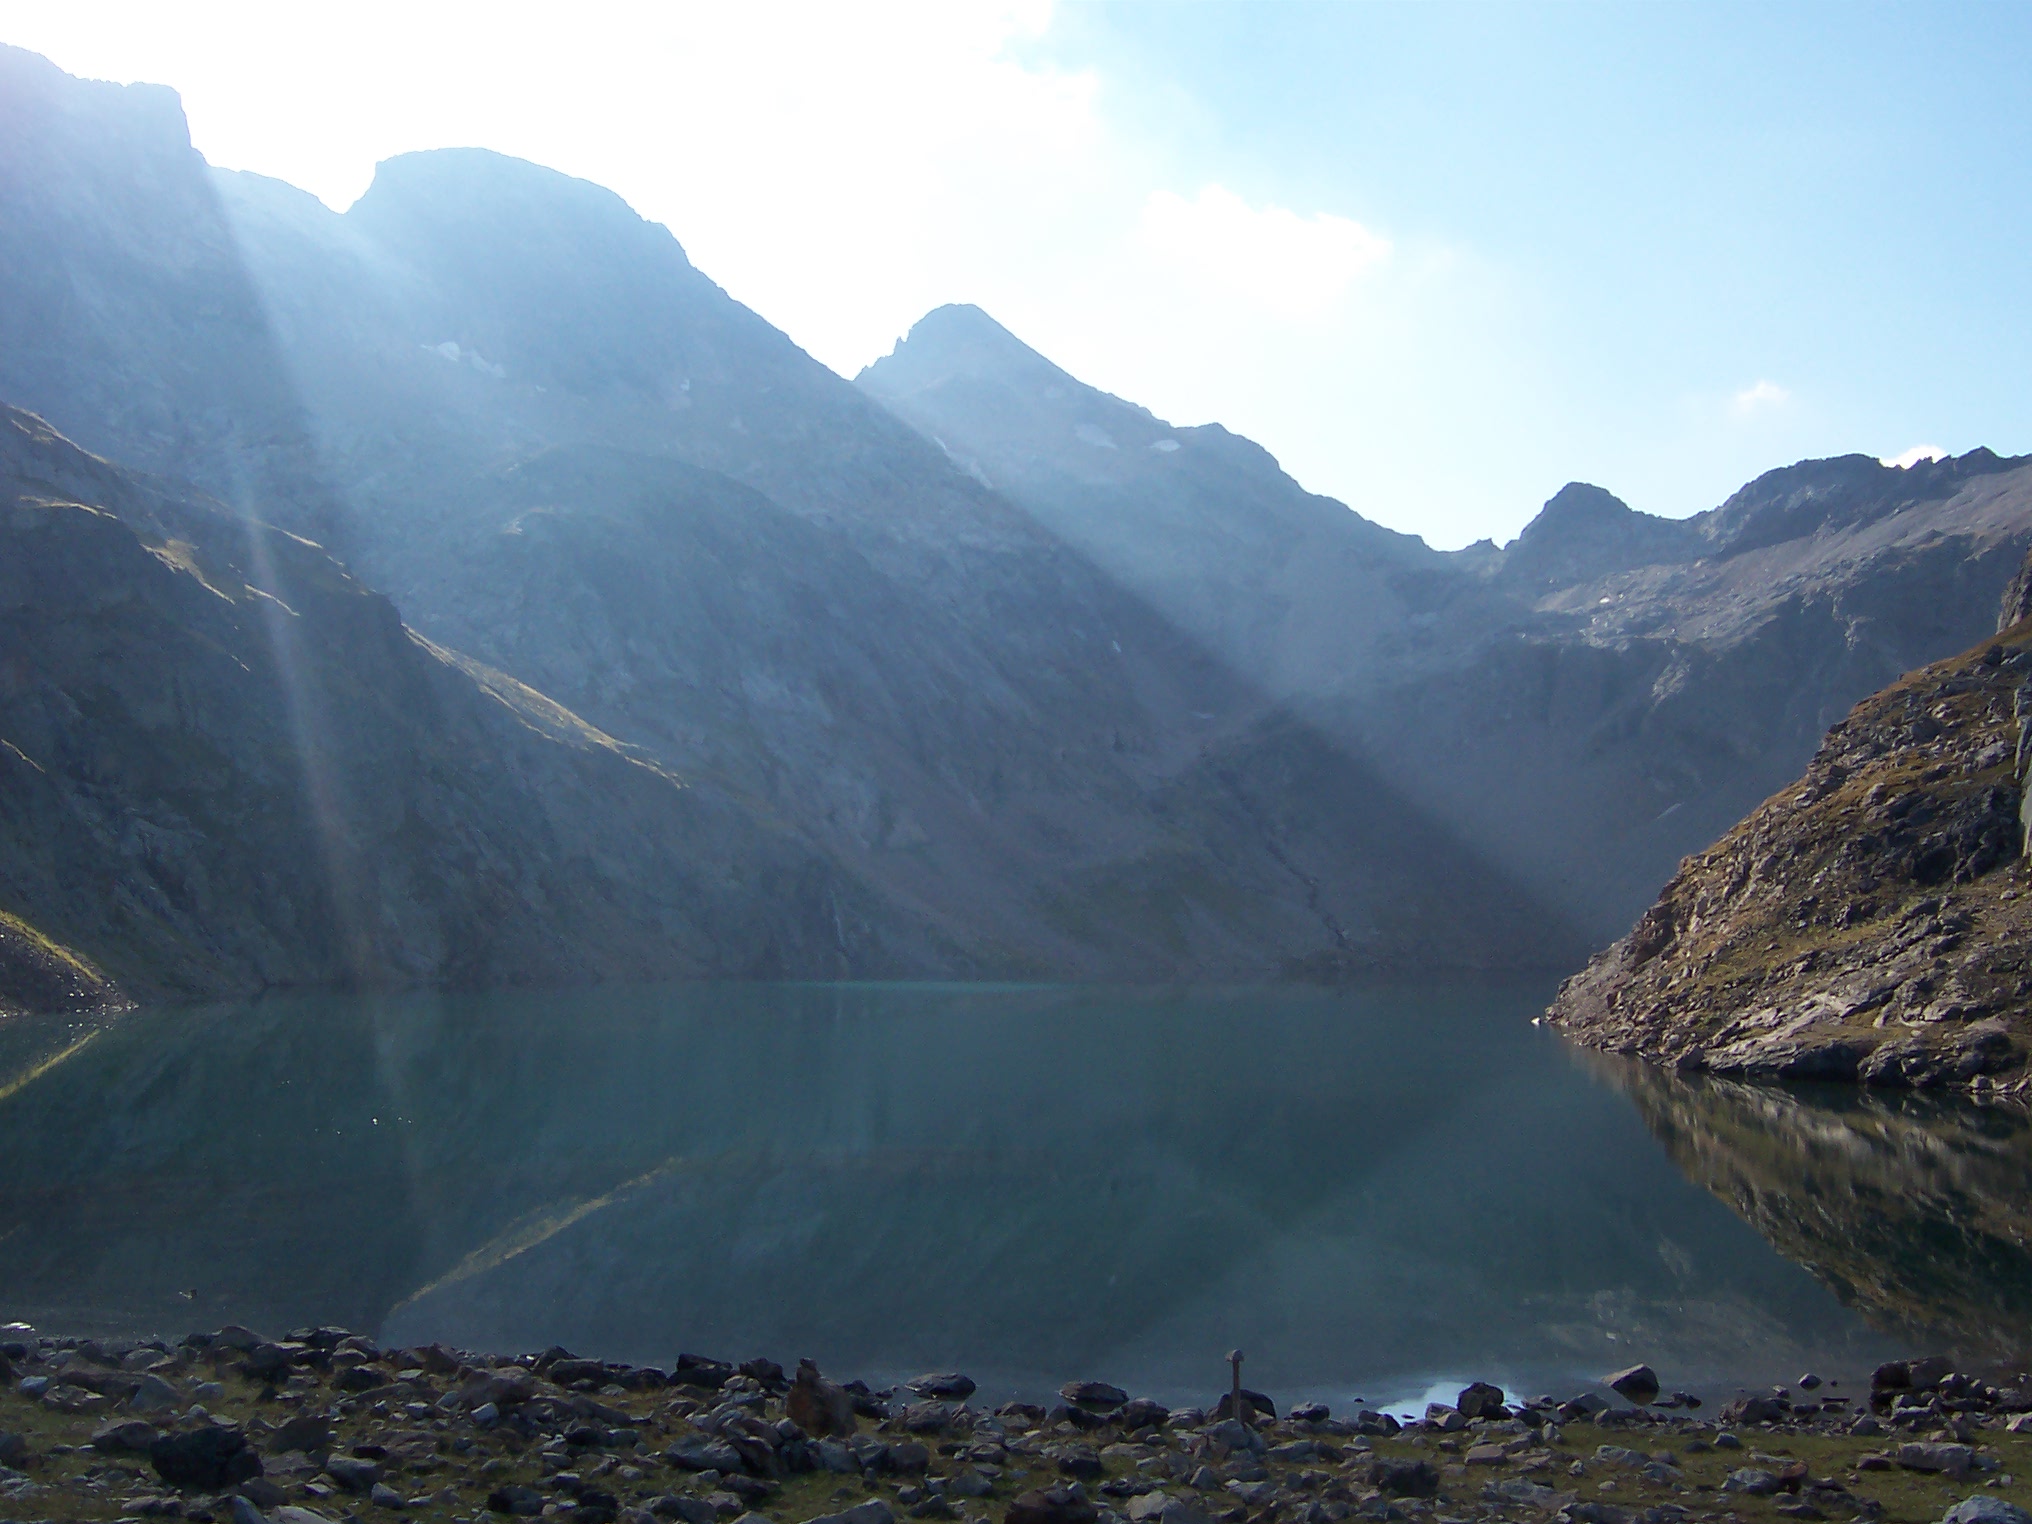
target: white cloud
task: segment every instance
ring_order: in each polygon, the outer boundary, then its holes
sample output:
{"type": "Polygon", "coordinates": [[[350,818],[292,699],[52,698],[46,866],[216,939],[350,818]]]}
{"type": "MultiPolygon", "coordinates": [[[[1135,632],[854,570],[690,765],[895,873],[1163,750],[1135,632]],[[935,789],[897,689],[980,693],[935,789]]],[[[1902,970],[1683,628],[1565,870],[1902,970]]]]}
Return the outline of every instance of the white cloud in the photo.
{"type": "Polygon", "coordinates": [[[1220,184],[1207,184],[1191,201],[1170,191],[1155,191],[1145,201],[1139,227],[1140,240],[1150,256],[1221,294],[1287,317],[1314,318],[1338,306],[1356,280],[1389,258],[1391,242],[1351,219],[1323,212],[1305,216],[1280,206],[1252,207],[1240,196],[1220,184]]]}
{"type": "Polygon", "coordinates": [[[1731,401],[1731,410],[1739,417],[1748,417],[1758,413],[1781,408],[1792,400],[1792,395],[1788,389],[1768,379],[1761,379],[1735,393],[1731,401]]]}
{"type": "Polygon", "coordinates": [[[1882,458],[1881,463],[1886,466],[1904,469],[1921,462],[1947,458],[1950,452],[1937,445],[1919,443],[1894,456],[1882,458]]]}

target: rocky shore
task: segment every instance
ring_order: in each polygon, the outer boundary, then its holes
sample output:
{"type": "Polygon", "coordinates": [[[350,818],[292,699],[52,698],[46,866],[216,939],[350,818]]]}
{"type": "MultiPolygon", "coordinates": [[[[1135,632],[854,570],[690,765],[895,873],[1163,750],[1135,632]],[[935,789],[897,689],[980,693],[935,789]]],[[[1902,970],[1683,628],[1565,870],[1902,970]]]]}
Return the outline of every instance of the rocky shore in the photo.
{"type": "Polygon", "coordinates": [[[1051,1408],[1013,1401],[986,1412],[964,1374],[932,1374],[884,1391],[829,1381],[807,1362],[790,1376],[768,1359],[734,1365],[683,1354],[670,1371],[575,1357],[563,1350],[499,1359],[435,1346],[390,1351],[337,1328],[306,1329],[273,1341],[236,1326],[170,1343],[47,1339],[17,1325],[0,1346],[0,1521],[181,1518],[205,1524],[347,1524],[547,1518],[578,1524],[888,1524],[915,1518],[1005,1524],[1339,1524],[1343,1521],[1556,1520],[1561,1524],[1686,1524],[1774,1519],[2028,1524],[2032,1489],[2032,1375],[1991,1382],[1940,1359],[1880,1366],[1865,1393],[1803,1375],[1795,1389],[1743,1394],[1711,1417],[1691,1394],[1664,1393],[1651,1370],[1637,1366],[1569,1399],[1525,1398],[1480,1381],[1418,1414],[1277,1404],[1247,1389],[1205,1408],[1173,1409],[1098,1381],[1068,1382],[1051,1408]]]}
{"type": "Polygon", "coordinates": [[[1747,1079],[1845,1080],[1888,1088],[1960,1088],[1993,1098],[2032,1097],[2032,973],[2023,954],[2032,931],[2032,865],[2023,854],[2025,775],[2032,758],[2032,620],[2022,620],[1966,654],[1917,670],[1864,702],[1831,730],[1801,780],[1766,802],[1707,851],[1689,857],[1633,930],[1564,983],[1547,1019],[1583,1044],[1692,1070],[1747,1079]]]}

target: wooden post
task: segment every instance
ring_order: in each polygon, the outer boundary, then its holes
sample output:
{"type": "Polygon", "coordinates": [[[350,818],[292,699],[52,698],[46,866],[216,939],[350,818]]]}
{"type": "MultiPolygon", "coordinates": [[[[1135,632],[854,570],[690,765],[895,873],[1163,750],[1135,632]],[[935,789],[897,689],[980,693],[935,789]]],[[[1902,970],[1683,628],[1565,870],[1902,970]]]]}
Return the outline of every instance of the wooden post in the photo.
{"type": "Polygon", "coordinates": [[[1227,1358],[1231,1366],[1232,1377],[1231,1396],[1231,1417],[1246,1423],[1250,1420],[1245,1416],[1240,1373],[1244,1355],[1239,1349],[1230,1351],[1227,1358]]]}

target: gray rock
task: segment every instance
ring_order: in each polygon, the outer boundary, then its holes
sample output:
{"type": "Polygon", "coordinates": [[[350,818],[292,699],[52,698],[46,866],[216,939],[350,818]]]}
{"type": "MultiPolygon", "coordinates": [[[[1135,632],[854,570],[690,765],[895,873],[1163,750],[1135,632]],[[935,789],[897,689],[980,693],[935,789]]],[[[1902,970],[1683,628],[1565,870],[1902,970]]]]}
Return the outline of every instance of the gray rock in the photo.
{"type": "Polygon", "coordinates": [[[136,1388],[125,1404],[129,1411],[137,1413],[167,1412],[179,1407],[183,1400],[182,1394],[169,1381],[152,1373],[143,1372],[140,1376],[136,1388]]]}
{"type": "Polygon", "coordinates": [[[1059,1394],[1067,1403],[1100,1411],[1108,1411],[1124,1406],[1129,1400],[1127,1392],[1118,1387],[1100,1381],[1072,1381],[1059,1388],[1059,1394]]]}
{"type": "Polygon", "coordinates": [[[261,1510],[245,1496],[235,1495],[230,1499],[229,1516],[232,1524],[269,1524],[268,1520],[261,1510]]]}
{"type": "Polygon", "coordinates": [[[1478,1381],[1470,1384],[1459,1393],[1455,1406],[1464,1418],[1471,1420],[1479,1418],[1496,1418],[1504,1415],[1504,1389],[1488,1383],[1478,1381]]]}
{"type": "Polygon", "coordinates": [[[994,1493],[994,1483],[992,1479],[977,1469],[969,1468],[958,1472],[946,1482],[947,1495],[976,1498],[988,1497],[994,1493]]]}
{"type": "Polygon", "coordinates": [[[514,1484],[496,1487],[488,1496],[487,1507],[490,1512],[520,1517],[534,1517],[540,1515],[546,1500],[543,1494],[530,1487],[514,1484]]]}
{"type": "Polygon", "coordinates": [[[279,1508],[271,1514],[271,1524],[335,1524],[328,1516],[301,1506],[290,1505],[279,1508]]]}
{"type": "Polygon", "coordinates": [[[369,1501],[375,1506],[388,1509],[399,1510],[406,1508],[407,1502],[401,1494],[384,1482],[376,1482],[369,1491],[369,1501]]]}
{"type": "Polygon", "coordinates": [[[862,1469],[859,1460],[848,1446],[837,1441],[828,1439],[818,1442],[816,1449],[821,1468],[830,1473],[845,1474],[857,1473],[862,1469]]]}
{"type": "Polygon", "coordinates": [[[951,1426],[956,1409],[952,1403],[932,1401],[909,1405],[904,1409],[903,1422],[906,1430],[915,1433],[941,1433],[951,1426]]]}
{"type": "Polygon", "coordinates": [[[1960,1444],[1914,1442],[1899,1445],[1892,1455],[1895,1462],[1904,1469],[1936,1474],[1943,1474],[1959,1479],[1974,1469],[1975,1453],[1969,1445],[1960,1444]]]}
{"type": "Polygon", "coordinates": [[[1633,1403],[1641,1405],[1650,1403],[1659,1394],[1660,1384],[1657,1375],[1648,1365],[1638,1364],[1614,1373],[1605,1378],[1605,1384],[1633,1403]]]}
{"type": "Polygon", "coordinates": [[[238,1430],[214,1425],[205,1425],[189,1431],[162,1435],[150,1446],[150,1461],[159,1476],[172,1486],[204,1491],[221,1491],[262,1472],[261,1459],[238,1430]]]}
{"type": "Polygon", "coordinates": [[[658,1518],[681,1521],[681,1524],[715,1524],[718,1517],[716,1510],[704,1499],[680,1494],[666,1494],[655,1499],[648,1505],[650,1513],[658,1518]]]}
{"type": "Polygon", "coordinates": [[[1158,1518],[1171,1500],[1163,1491],[1153,1491],[1129,1499],[1124,1511],[1131,1524],[1144,1524],[1144,1521],[1158,1518]]]}
{"type": "Polygon", "coordinates": [[[153,1425],[139,1419],[109,1421],[99,1426],[92,1434],[90,1444],[94,1449],[111,1453],[147,1453],[160,1436],[160,1431],[153,1425]]]}
{"type": "Polygon", "coordinates": [[[673,1465],[695,1472],[712,1471],[723,1473],[738,1473],[744,1469],[740,1453],[727,1443],[698,1436],[686,1436],[672,1444],[664,1453],[664,1458],[673,1465]]]}
{"type": "Polygon", "coordinates": [[[2032,1513],[1999,1497],[1976,1494],[1950,1508],[1943,1518],[1940,1524],[2032,1524],[2032,1513]]]}
{"type": "Polygon", "coordinates": [[[1519,1478],[1509,1478],[1489,1482],[1483,1489],[1484,1500],[1499,1507],[1520,1506],[1551,1511],[1570,1505],[1575,1501],[1575,1493],[1562,1492],[1519,1478]]]}
{"type": "Polygon", "coordinates": [[[367,1494],[382,1478],[381,1467],[373,1461],[346,1455],[335,1455],[328,1458],[324,1470],[342,1489],[357,1494],[367,1494]]]}
{"type": "Polygon", "coordinates": [[[1722,1483],[1723,1492],[1741,1493],[1753,1496],[1771,1496],[1780,1489],[1780,1479],[1773,1473],[1764,1469],[1747,1467],[1732,1471],[1722,1483]]]}

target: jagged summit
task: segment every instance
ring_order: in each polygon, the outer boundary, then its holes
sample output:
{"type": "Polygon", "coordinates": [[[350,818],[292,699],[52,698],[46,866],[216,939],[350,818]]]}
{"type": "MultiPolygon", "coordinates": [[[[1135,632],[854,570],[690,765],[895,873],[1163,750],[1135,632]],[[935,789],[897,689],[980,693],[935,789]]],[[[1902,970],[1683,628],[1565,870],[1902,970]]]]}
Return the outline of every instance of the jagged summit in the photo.
{"type": "Polygon", "coordinates": [[[689,262],[669,229],[641,217],[620,195],[604,187],[527,160],[481,148],[442,148],[401,154],[380,162],[370,186],[345,214],[349,221],[383,240],[398,243],[424,227],[498,239],[513,247],[562,243],[582,254],[611,258],[615,248],[633,246],[656,259],[689,262]]]}
{"type": "Polygon", "coordinates": [[[1676,521],[1638,512],[1603,488],[1578,481],[1570,482],[1549,500],[1504,552],[1499,575],[1504,582],[1525,589],[1553,588],[1608,573],[1646,565],[1688,560],[1699,553],[1700,536],[1688,521],[1676,521]]]}
{"type": "Polygon", "coordinates": [[[888,356],[863,369],[856,381],[884,383],[891,389],[918,387],[958,375],[1049,376],[1071,386],[1083,385],[1017,337],[980,307],[970,304],[946,304],[927,313],[898,341],[888,356]]]}
{"type": "Polygon", "coordinates": [[[1977,478],[2009,471],[2027,463],[2032,457],[2002,457],[1980,446],[1960,456],[1921,461],[1909,467],[1891,466],[1862,453],[1804,461],[1765,472],[1736,492],[1718,508],[1694,519],[1717,553],[1738,554],[1821,532],[1867,524],[1917,504],[1947,501],[1977,478]]]}

